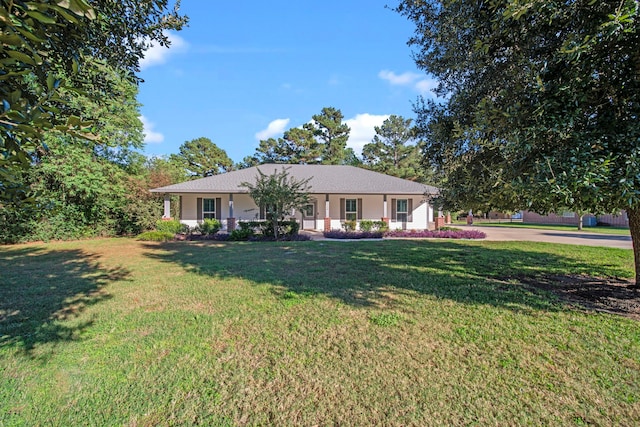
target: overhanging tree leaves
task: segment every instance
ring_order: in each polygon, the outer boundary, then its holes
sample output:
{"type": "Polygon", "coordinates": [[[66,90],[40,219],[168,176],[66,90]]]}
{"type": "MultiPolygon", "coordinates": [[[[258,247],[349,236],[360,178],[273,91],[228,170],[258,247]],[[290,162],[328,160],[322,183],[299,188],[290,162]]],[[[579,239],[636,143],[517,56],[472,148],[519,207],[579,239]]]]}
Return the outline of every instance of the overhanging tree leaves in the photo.
{"type": "Polygon", "coordinates": [[[152,42],[168,45],[167,29],[180,29],[187,21],[177,13],[178,2],[171,12],[167,0],[94,0],[24,1],[0,0],[0,203],[13,203],[26,197],[28,189],[21,185],[22,172],[31,166],[33,155],[47,149],[43,142],[44,132],[53,128],[72,134],[88,136],[90,123],[82,120],[68,111],[66,102],[59,95],[63,74],[68,80],[68,90],[98,89],[100,84],[99,71],[85,72],[92,67],[87,57],[106,61],[112,68],[123,70],[133,80],[140,60],[152,42]],[[84,66],[85,74],[77,73],[84,66]]]}
{"type": "Polygon", "coordinates": [[[255,183],[242,182],[241,186],[247,188],[250,196],[258,206],[264,208],[267,214],[267,219],[272,221],[276,241],[279,237],[279,232],[278,221],[284,220],[285,216],[293,210],[301,210],[305,205],[309,203],[309,192],[310,188],[308,184],[311,178],[298,180],[288,174],[287,169],[283,167],[279,173],[276,169],[272,175],[267,175],[258,169],[258,175],[255,183]]]}
{"type": "Polygon", "coordinates": [[[71,92],[61,86],[59,96],[66,101],[66,108],[79,118],[92,117],[92,133],[99,138],[100,142],[74,137],[67,133],[50,130],[45,133],[44,140],[48,148],[46,152],[40,152],[31,159],[31,167],[21,175],[21,186],[33,190],[36,196],[33,204],[5,203],[0,210],[0,224],[3,224],[0,241],[20,241],[36,239],[63,239],[123,233],[136,233],[153,225],[160,215],[161,202],[148,189],[167,184],[147,185],[150,166],[145,165],[146,158],[134,150],[142,146],[143,135],[136,98],[137,86],[118,71],[99,61],[92,60],[90,64],[100,70],[100,85],[83,93],[71,92]]]}
{"type": "Polygon", "coordinates": [[[441,82],[436,92],[446,97],[444,103],[420,102],[416,104],[417,124],[427,143],[425,152],[444,176],[443,195],[445,206],[470,207],[476,203],[488,203],[503,210],[525,208],[541,212],[564,208],[597,213],[626,211],[629,217],[636,264],[636,283],[640,283],[640,61],[639,5],[634,0],[605,1],[577,0],[566,2],[552,2],[539,0],[447,1],[404,0],[395,9],[416,24],[416,32],[409,42],[415,49],[414,55],[417,65],[437,78],[441,82]]]}

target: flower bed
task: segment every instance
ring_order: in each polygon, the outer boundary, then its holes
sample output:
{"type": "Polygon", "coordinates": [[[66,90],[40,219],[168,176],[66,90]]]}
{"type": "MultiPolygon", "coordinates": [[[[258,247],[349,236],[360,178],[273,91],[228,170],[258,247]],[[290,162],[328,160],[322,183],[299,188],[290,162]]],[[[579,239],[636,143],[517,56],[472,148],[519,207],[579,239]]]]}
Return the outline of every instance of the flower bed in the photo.
{"type": "Polygon", "coordinates": [[[486,238],[486,233],[476,230],[457,230],[459,231],[451,230],[422,230],[420,231],[390,231],[385,233],[385,237],[398,238],[437,238],[460,239],[482,239],[486,238]]]}
{"type": "Polygon", "coordinates": [[[383,237],[384,233],[380,231],[351,231],[333,230],[325,231],[323,234],[325,238],[338,239],[357,239],[374,238],[378,239],[383,237]]]}
{"type": "Polygon", "coordinates": [[[373,238],[377,239],[385,237],[392,238],[436,238],[459,239],[482,239],[486,238],[486,234],[477,230],[439,230],[429,231],[431,230],[393,231],[382,232],[378,231],[353,231],[331,230],[323,233],[325,238],[336,239],[369,239],[373,238]]]}

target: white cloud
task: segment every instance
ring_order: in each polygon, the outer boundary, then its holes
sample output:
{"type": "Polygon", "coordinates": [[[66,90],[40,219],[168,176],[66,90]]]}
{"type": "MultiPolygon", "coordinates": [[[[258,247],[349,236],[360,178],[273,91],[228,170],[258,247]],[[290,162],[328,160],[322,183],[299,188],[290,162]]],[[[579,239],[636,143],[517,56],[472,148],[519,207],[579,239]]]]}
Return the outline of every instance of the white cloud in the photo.
{"type": "Polygon", "coordinates": [[[358,114],[353,118],[344,121],[351,129],[347,146],[353,148],[357,155],[361,155],[362,149],[365,144],[370,143],[375,135],[375,131],[374,127],[379,126],[390,116],[388,115],[374,115],[366,113],[358,114]]]}
{"type": "Polygon", "coordinates": [[[432,90],[437,87],[438,83],[435,79],[429,78],[425,78],[425,75],[411,72],[407,72],[400,74],[396,74],[395,72],[387,70],[383,70],[378,73],[379,78],[386,80],[392,85],[397,86],[407,86],[412,88],[422,94],[426,94],[428,93],[433,94],[432,90]]]}
{"type": "Polygon", "coordinates": [[[278,119],[271,121],[268,125],[266,129],[260,131],[255,134],[255,138],[258,140],[264,140],[281,134],[284,132],[286,127],[291,119],[287,118],[285,119],[278,119]]]}
{"type": "Polygon", "coordinates": [[[423,75],[421,75],[416,73],[408,72],[398,75],[392,71],[386,70],[381,70],[378,75],[381,79],[389,81],[393,85],[400,85],[404,86],[411,85],[423,75]]]}
{"type": "Polygon", "coordinates": [[[433,94],[433,90],[437,88],[438,86],[438,81],[434,79],[423,79],[419,81],[415,84],[415,88],[422,94],[430,93],[433,94]]]}
{"type": "Polygon", "coordinates": [[[164,141],[164,136],[162,133],[154,131],[153,128],[155,124],[151,122],[144,116],[140,116],[140,119],[143,124],[144,142],[147,143],[160,143],[164,141]]]}
{"type": "Polygon", "coordinates": [[[140,68],[143,69],[156,65],[164,64],[167,61],[168,57],[174,53],[182,51],[186,49],[188,45],[184,39],[173,33],[167,33],[167,36],[171,44],[169,48],[165,46],[161,46],[156,42],[152,42],[150,47],[145,52],[144,56],[140,61],[140,68]]]}

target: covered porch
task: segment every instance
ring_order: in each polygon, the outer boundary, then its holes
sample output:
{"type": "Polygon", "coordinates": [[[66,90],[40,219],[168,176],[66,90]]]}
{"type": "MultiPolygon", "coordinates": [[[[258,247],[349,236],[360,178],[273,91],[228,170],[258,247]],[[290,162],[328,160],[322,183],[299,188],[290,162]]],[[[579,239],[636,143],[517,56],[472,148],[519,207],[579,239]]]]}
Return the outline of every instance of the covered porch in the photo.
{"type": "MultiPolygon", "coordinates": [[[[344,222],[356,222],[356,230],[362,220],[385,221],[391,230],[400,229],[421,230],[434,228],[433,217],[433,209],[422,196],[397,194],[387,194],[373,195],[316,193],[310,195],[310,202],[300,211],[292,212],[289,218],[298,220],[301,230],[311,230],[326,231],[343,228],[344,222]]],[[[260,209],[246,193],[195,193],[172,193],[178,196],[179,210],[179,220],[190,227],[195,227],[207,218],[214,218],[220,221],[224,230],[231,231],[237,227],[238,222],[265,219],[264,209],[260,209]]],[[[171,218],[171,193],[165,193],[163,218],[171,218]]]]}

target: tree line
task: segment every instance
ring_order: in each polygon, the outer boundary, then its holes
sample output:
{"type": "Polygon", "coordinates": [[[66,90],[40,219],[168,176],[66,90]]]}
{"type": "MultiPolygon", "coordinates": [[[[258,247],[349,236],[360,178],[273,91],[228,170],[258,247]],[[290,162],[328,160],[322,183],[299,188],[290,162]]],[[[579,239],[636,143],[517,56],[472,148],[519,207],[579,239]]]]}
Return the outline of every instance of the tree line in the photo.
{"type": "Polygon", "coordinates": [[[202,137],[183,143],[176,154],[171,154],[168,158],[176,167],[185,169],[189,178],[200,178],[267,163],[288,164],[352,165],[411,180],[430,183],[433,178],[422,164],[422,155],[423,143],[416,138],[416,131],[412,124],[412,119],[406,119],[400,116],[392,115],[379,126],[374,127],[375,135],[370,143],[366,144],[360,154],[345,145],[349,138],[350,130],[340,110],[333,107],[324,107],[320,113],[312,116],[312,121],[301,126],[291,128],[284,132],[282,137],[261,140],[253,155],[244,157],[241,162],[235,163],[228,157],[227,153],[208,138],[202,137]]]}
{"type": "Polygon", "coordinates": [[[86,237],[137,234],[154,228],[162,215],[162,196],[150,193],[149,189],[206,177],[265,163],[296,164],[346,164],[369,168],[383,173],[420,181],[428,179],[421,165],[420,143],[416,141],[410,119],[392,115],[376,130],[376,137],[363,148],[362,157],[346,146],[350,131],[339,109],[328,107],[312,117],[312,122],[285,132],[282,138],[261,141],[254,154],[235,164],[225,151],[208,138],[202,137],[184,142],[176,153],[160,157],[147,157],[139,152],[143,145],[142,126],[139,119],[136,84],[103,64],[101,69],[102,77],[112,87],[110,98],[94,97],[88,95],[72,95],[67,103],[86,117],[91,117],[95,141],[53,129],[44,133],[44,144],[47,148],[34,154],[32,165],[15,176],[14,183],[29,191],[30,201],[25,198],[15,203],[4,202],[0,208],[0,241],[5,242],[82,238],[86,237]]]}

